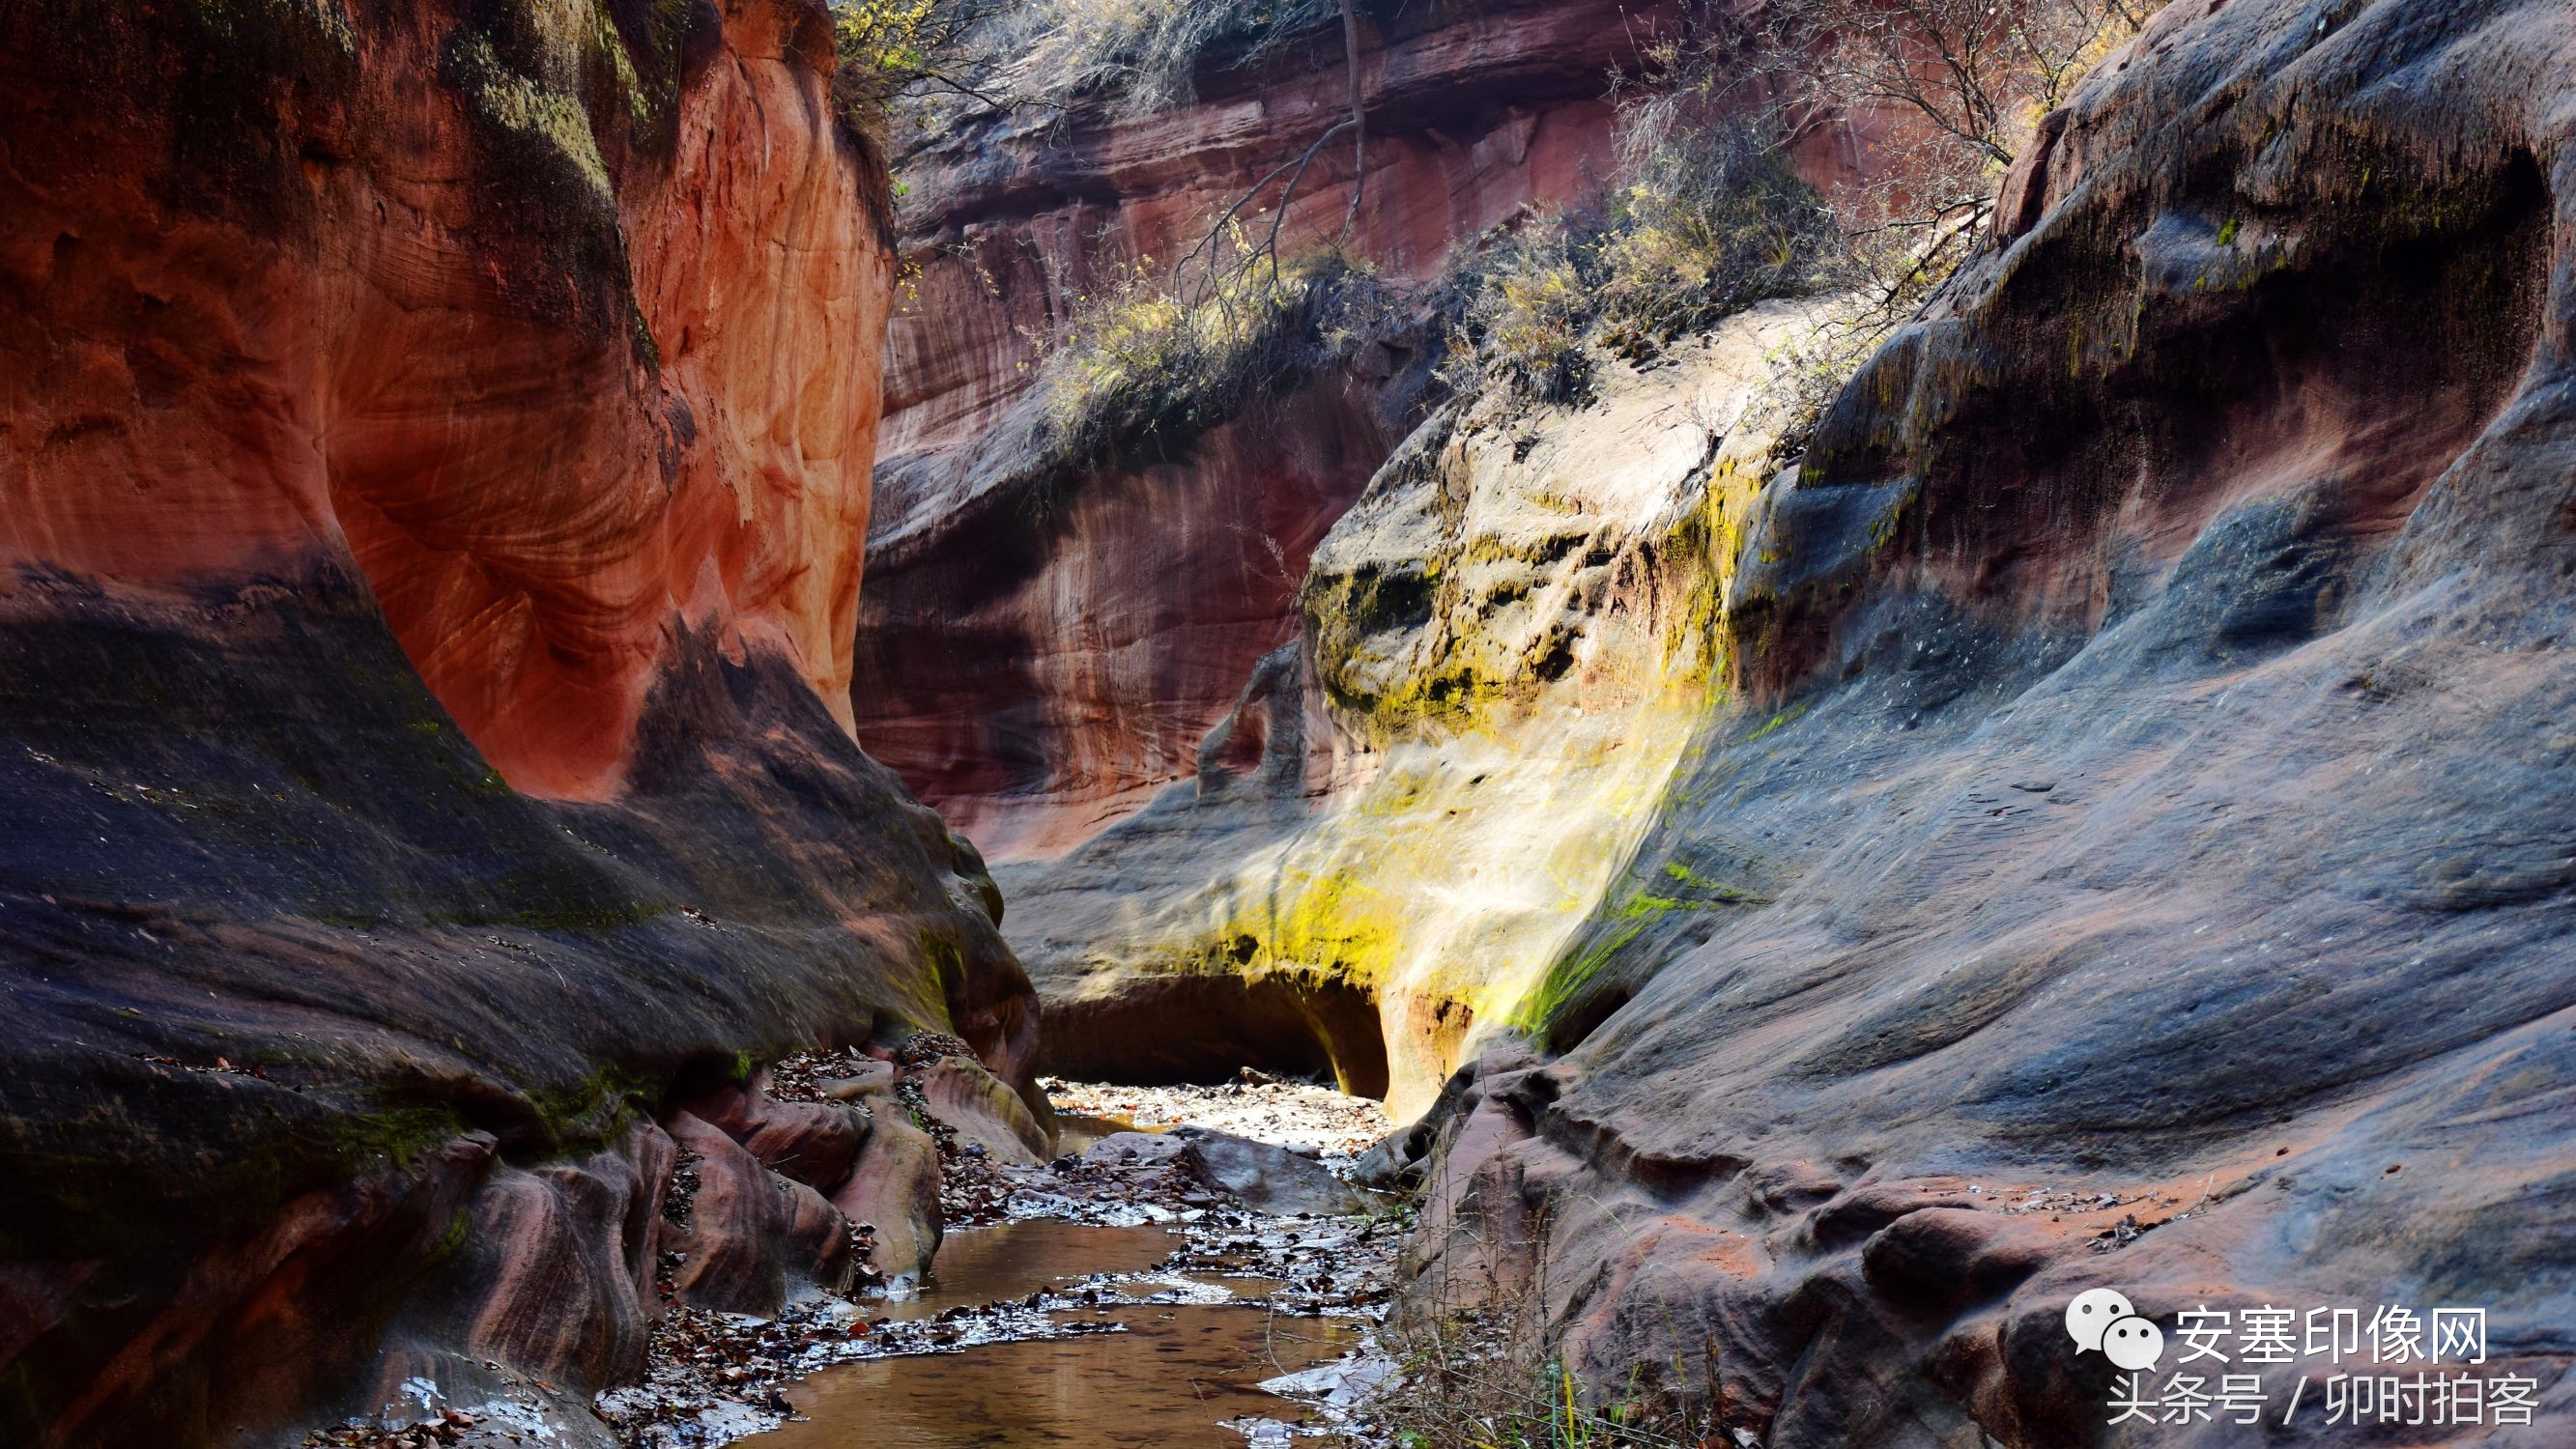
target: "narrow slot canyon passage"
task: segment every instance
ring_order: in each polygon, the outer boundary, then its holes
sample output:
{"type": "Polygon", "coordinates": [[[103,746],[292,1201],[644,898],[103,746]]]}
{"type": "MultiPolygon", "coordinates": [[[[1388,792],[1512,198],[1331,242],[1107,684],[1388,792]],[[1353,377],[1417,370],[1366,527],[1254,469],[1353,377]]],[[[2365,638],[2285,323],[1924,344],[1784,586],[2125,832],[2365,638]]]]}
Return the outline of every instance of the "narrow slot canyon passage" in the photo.
{"type": "Polygon", "coordinates": [[[0,0],[0,1449],[2567,1449],[2576,1418],[2576,0],[0,0]]]}

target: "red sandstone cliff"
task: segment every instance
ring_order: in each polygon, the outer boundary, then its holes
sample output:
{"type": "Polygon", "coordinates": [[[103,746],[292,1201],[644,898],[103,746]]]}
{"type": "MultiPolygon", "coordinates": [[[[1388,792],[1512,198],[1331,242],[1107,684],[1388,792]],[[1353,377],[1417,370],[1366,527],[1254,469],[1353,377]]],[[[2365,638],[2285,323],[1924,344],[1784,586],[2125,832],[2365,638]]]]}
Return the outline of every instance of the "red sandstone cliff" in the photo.
{"type": "MultiPolygon", "coordinates": [[[[605,798],[623,781],[645,692],[682,624],[779,654],[843,719],[891,262],[875,170],[825,118],[829,25],[812,7],[753,5],[559,36],[534,17],[483,36],[429,6],[359,23],[326,5],[205,25],[204,48],[173,77],[146,70],[138,18],[25,55],[12,95],[8,277],[18,322],[5,337],[9,432],[0,559],[143,589],[184,587],[347,549],[433,693],[513,785],[557,798],[605,798]]],[[[12,33],[61,25],[25,8],[12,33]]]]}
{"type": "Polygon", "coordinates": [[[839,1153],[833,1180],[788,1185],[763,1164],[800,1131],[850,1143],[865,1118],[771,1130],[740,1079],[777,1053],[952,1030],[1025,1087],[1036,1026],[978,860],[851,741],[848,683],[892,256],[880,163],[831,113],[829,16],[811,1],[56,6],[0,9],[0,740],[0,1440],[74,1444],[230,1442],[384,1400],[404,1376],[431,1378],[456,1402],[546,1380],[576,1420],[587,1392],[638,1368],[661,1250],[682,1252],[682,1296],[736,1309],[845,1272],[866,1160],[839,1153]],[[702,1160],[697,1216],[666,1192],[681,1146],[702,1160]]]}
{"type": "MultiPolygon", "coordinates": [[[[1192,104],[1137,116],[1096,95],[1065,118],[1044,110],[958,128],[906,160],[905,253],[919,273],[892,324],[886,433],[859,634],[859,737],[997,860],[1058,856],[1194,773],[1199,745],[1234,706],[1261,659],[1296,636],[1295,597],[1312,549],[1411,424],[1415,353],[1377,345],[1319,377],[1283,380],[1274,399],[1176,449],[1109,462],[1053,484],[1071,500],[1059,511],[1030,506],[1016,460],[997,447],[1034,374],[1032,343],[1117,264],[1180,255],[1211,219],[1348,114],[1339,26],[1327,26],[1252,68],[1203,59],[1192,104]]],[[[1290,252],[1334,239],[1352,214],[1347,251],[1397,277],[1435,273],[1451,249],[1532,205],[1567,205],[1583,196],[1613,160],[1609,71],[1638,66],[1638,42],[1674,22],[1670,9],[1556,0],[1485,0],[1437,7],[1363,5],[1360,83],[1368,118],[1367,179],[1352,215],[1353,155],[1337,140],[1317,152],[1295,191],[1283,243],[1290,252]]]]}

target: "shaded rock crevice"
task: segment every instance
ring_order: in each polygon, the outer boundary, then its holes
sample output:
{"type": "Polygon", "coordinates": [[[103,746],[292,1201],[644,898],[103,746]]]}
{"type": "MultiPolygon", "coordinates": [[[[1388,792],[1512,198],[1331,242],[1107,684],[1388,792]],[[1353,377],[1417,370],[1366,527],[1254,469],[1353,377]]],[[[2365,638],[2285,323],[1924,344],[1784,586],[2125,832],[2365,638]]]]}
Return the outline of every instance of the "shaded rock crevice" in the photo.
{"type": "Polygon", "coordinates": [[[1379,1097],[1388,1089],[1388,1065],[1376,999],[1365,986],[1342,980],[1309,980],[1283,971],[1248,977],[1227,972],[1187,971],[1159,974],[1090,997],[1062,999],[1048,1007],[1042,1061],[1046,1071],[1067,1076],[1151,1083],[1223,1083],[1244,1067],[1302,1078],[1331,1080],[1352,1095],[1379,1097]]]}

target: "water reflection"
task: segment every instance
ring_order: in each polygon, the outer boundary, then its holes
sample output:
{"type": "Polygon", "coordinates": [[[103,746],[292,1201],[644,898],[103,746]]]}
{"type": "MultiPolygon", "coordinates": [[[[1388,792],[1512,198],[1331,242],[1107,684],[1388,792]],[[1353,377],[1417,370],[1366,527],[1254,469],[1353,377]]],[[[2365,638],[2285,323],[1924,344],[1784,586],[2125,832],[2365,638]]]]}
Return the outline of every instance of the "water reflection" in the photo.
{"type": "Polygon", "coordinates": [[[1159,1226],[1108,1227],[1039,1220],[952,1231],[944,1238],[918,1297],[867,1301],[869,1315],[901,1321],[928,1318],[952,1306],[979,1307],[1058,1287],[1092,1273],[1135,1274],[1160,1262],[1184,1244],[1181,1236],[1159,1226]]]}
{"type": "MultiPolygon", "coordinates": [[[[1295,1418],[1295,1406],[1257,1389],[1258,1382],[1339,1356],[1355,1344],[1358,1332],[1348,1321],[1286,1318],[1246,1301],[1232,1305],[1125,1305],[1064,1316],[1126,1324],[1127,1333],[977,1346],[962,1353],[863,1361],[830,1368],[786,1390],[804,1420],[746,1442],[764,1449],[968,1449],[972,1446],[1059,1446],[1063,1449],[1242,1449],[1245,1440],[1219,1422],[1242,1417],[1295,1418]]],[[[979,1307],[1098,1273],[1134,1273],[1152,1267],[1181,1245],[1179,1236],[1157,1226],[1114,1228],[1036,1221],[957,1231],[946,1238],[921,1298],[870,1304],[871,1312],[904,1319],[925,1318],[954,1306],[979,1307]]],[[[1247,1296],[1278,1285],[1248,1276],[1191,1275],[1247,1296]]]]}
{"type": "Polygon", "coordinates": [[[1060,1446],[1064,1449],[1242,1449],[1245,1439],[1219,1422],[1238,1417],[1296,1417],[1293,1406],[1254,1387],[1261,1381],[1338,1356],[1356,1343],[1356,1330],[1347,1321],[1276,1318],[1256,1306],[1125,1307],[1118,1315],[1130,1332],[1062,1340],[986,1345],[960,1354],[866,1361],[831,1368],[788,1390],[788,1397],[808,1419],[747,1441],[764,1449],[966,1449],[970,1446],[1060,1446]]]}

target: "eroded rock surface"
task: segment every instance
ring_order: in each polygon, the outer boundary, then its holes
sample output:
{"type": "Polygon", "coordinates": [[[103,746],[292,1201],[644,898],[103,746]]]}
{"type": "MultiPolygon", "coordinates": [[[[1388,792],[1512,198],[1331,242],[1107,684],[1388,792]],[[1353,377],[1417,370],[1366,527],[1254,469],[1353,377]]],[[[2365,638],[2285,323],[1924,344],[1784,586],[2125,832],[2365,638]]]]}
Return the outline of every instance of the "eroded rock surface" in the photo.
{"type": "Polygon", "coordinates": [[[1253,767],[1213,764],[1059,861],[1001,866],[1015,942],[1049,1000],[1047,1055],[1066,1069],[1215,1077],[1246,1058],[1272,1069],[1333,1072],[1347,1089],[1385,1096],[1399,1118],[1420,1113],[1464,1052],[1531,1017],[1551,968],[1640,839],[1705,710],[1717,661],[1708,638],[1777,425],[1769,354],[1801,326],[1807,307],[1773,302],[1743,313],[1646,371],[1605,360],[1598,398],[1582,407],[1521,405],[1501,396],[1442,412],[1415,434],[1318,548],[1301,596],[1301,641],[1277,660],[1278,686],[1230,720],[1267,710],[1269,754],[1253,767]]]}
{"type": "Polygon", "coordinates": [[[1452,1103],[1416,1266],[1425,1295],[1474,1286],[1454,1265],[1514,1253],[1569,1357],[1602,1391],[1680,1360],[1662,1390],[1690,1396],[1711,1359],[1744,1428],[1771,1446],[2236,1442],[2242,1429],[2185,1416],[2106,1430],[2110,1366],[2072,1353],[2060,1316],[2078,1290],[2115,1285],[2170,1335],[2181,1309],[2484,1307],[2489,1375],[2531,1381],[2533,1425],[2418,1427],[2410,1436],[2556,1443],[2576,1415],[2562,1326],[2576,1310],[2568,1209],[2571,913],[2571,478],[2576,478],[2576,302],[2569,296],[2571,31],[2555,8],[2420,0],[2341,8],[2176,4],[2090,80],[2020,174],[1994,245],[1842,392],[1802,470],[1766,488],[1724,602],[1733,689],[1678,774],[1641,849],[1547,987],[1546,1062],[1497,1062],[1452,1103]]]}
{"type": "Polygon", "coordinates": [[[850,739],[846,684],[892,258],[880,168],[829,109],[829,16],[808,1],[347,6],[0,4],[0,816],[0,973],[9,1017],[0,1102],[0,1440],[34,1444],[189,1444],[267,1435],[403,1397],[422,1373],[453,1403],[508,1381],[589,1388],[635,1367],[678,1155],[661,1119],[705,1149],[698,1247],[740,1307],[842,1272],[853,1244],[819,1185],[853,1163],[847,1133],[669,1116],[678,1103],[786,1052],[954,1030],[1003,1081],[1027,1086],[1035,1028],[1026,980],[998,936],[981,863],[850,739]]]}
{"type": "MultiPolygon", "coordinates": [[[[917,296],[894,320],[886,433],[859,630],[859,734],[868,747],[996,860],[1056,858],[1195,773],[1211,730],[1263,693],[1262,662],[1298,637],[1298,591],[1312,551],[1412,423],[1424,355],[1418,343],[1371,344],[1318,377],[1272,378],[1244,414],[1201,418],[1132,455],[1057,467],[1029,446],[1037,340],[1140,257],[1166,265],[1189,249],[1215,215],[1302,153],[1348,113],[1337,23],[1249,66],[1203,58],[1189,105],[1137,114],[1112,94],[957,127],[906,160],[905,254],[918,265],[917,296]]],[[[1613,116],[1603,81],[1673,20],[1669,8],[1558,0],[1431,6],[1363,4],[1361,77],[1370,115],[1363,204],[1351,214],[1352,153],[1327,144],[1302,171],[1282,233],[1291,255],[1335,237],[1392,277],[1428,277],[1450,249],[1529,205],[1573,202],[1611,165],[1613,116]]],[[[1286,742],[1244,727],[1231,742],[1239,766],[1286,742]]]]}

